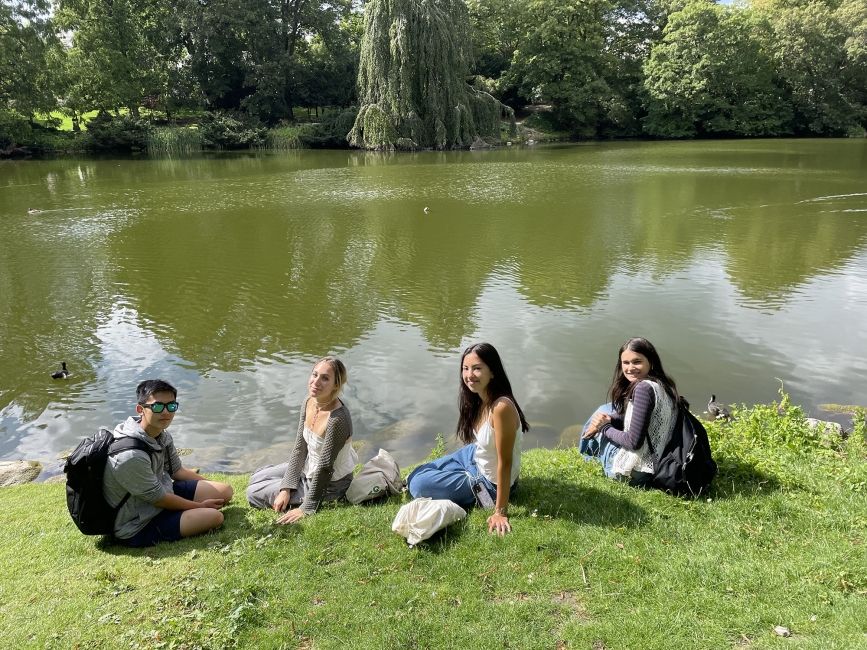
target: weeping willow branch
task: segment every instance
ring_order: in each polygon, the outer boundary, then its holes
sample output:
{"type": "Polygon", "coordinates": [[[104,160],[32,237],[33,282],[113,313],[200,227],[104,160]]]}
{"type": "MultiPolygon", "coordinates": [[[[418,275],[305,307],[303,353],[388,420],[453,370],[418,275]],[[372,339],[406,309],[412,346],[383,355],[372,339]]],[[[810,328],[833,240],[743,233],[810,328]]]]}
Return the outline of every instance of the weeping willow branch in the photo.
{"type": "Polygon", "coordinates": [[[366,7],[358,80],[361,109],[347,138],[352,146],[381,150],[428,148],[444,149],[468,147],[479,137],[500,141],[500,122],[505,118],[514,126],[514,112],[489,94],[475,89],[466,83],[468,68],[468,13],[463,0],[372,0],[366,7]]]}

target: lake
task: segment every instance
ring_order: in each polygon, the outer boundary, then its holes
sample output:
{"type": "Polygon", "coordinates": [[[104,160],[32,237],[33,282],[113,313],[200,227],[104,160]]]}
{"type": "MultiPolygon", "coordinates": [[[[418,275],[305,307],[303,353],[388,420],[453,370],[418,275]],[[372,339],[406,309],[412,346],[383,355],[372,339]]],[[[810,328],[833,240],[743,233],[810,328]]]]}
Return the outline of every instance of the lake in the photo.
{"type": "Polygon", "coordinates": [[[135,385],[144,378],[161,377],[177,385],[181,406],[172,428],[177,444],[193,450],[184,463],[210,470],[249,471],[261,463],[282,461],[291,446],[311,364],[322,354],[337,354],[350,370],[345,397],[365,459],[384,446],[404,467],[427,456],[439,431],[454,441],[460,350],[483,339],[497,346],[531,427],[524,447],[559,445],[605,399],[620,344],[629,336],[644,335],[656,344],[668,372],[699,414],[713,392],[722,403],[755,403],[776,400],[781,386],[811,414],[827,418],[821,403],[863,404],[867,353],[867,139],[738,141],[601,143],[390,155],[355,151],[225,153],[178,159],[62,159],[0,162],[0,459],[35,458],[58,470],[57,456],[101,425],[112,427],[133,410],[135,385]],[[49,376],[65,360],[73,374],[66,382],[49,376]]]}

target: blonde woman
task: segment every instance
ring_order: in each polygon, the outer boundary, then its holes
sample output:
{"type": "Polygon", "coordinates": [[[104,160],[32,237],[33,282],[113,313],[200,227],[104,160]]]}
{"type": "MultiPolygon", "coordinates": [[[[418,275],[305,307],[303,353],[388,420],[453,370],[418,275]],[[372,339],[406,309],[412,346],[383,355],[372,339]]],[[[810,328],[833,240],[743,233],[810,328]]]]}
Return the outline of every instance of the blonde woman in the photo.
{"type": "Polygon", "coordinates": [[[357,455],[351,444],[352,424],[349,412],[339,395],[347,379],[347,370],[340,360],[332,357],[324,357],[313,366],[308,382],[308,394],[302,406],[296,438],[288,462],[257,469],[251,477],[247,495],[250,505],[257,508],[270,508],[279,514],[276,524],[292,524],[317,511],[322,502],[342,499],[353,477],[353,471],[358,460],[357,455]]]}

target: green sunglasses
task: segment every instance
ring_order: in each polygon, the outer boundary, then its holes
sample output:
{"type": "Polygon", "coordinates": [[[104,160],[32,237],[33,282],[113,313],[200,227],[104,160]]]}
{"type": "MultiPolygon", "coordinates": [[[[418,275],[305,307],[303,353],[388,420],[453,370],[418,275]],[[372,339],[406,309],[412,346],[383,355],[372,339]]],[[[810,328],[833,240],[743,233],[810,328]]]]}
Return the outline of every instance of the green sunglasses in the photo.
{"type": "Polygon", "coordinates": [[[155,413],[161,413],[164,409],[171,413],[173,413],[177,411],[179,407],[179,401],[173,401],[166,403],[160,402],[146,403],[142,403],[141,407],[148,408],[155,413]]]}

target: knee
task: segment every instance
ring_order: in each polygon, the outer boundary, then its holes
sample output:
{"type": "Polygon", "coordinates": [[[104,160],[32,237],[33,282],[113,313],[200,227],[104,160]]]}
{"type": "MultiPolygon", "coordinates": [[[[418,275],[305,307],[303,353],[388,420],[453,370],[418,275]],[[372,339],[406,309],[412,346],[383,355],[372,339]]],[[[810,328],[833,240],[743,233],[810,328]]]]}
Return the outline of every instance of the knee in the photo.
{"type": "Polygon", "coordinates": [[[233,498],[234,490],[232,486],[228,484],[224,483],[218,483],[218,490],[220,494],[220,498],[223,498],[225,502],[229,502],[233,498]]]}

